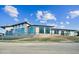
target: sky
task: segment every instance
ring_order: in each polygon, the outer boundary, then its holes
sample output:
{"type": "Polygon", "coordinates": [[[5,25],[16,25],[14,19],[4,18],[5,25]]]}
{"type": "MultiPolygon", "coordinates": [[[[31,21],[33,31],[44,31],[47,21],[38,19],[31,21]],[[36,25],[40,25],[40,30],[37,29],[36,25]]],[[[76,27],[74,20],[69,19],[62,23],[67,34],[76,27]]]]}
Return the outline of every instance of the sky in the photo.
{"type": "Polygon", "coordinates": [[[55,26],[55,28],[59,28],[70,29],[79,30],[79,5],[0,5],[0,26],[8,25],[13,24],[20,23],[26,21],[31,24],[40,25],[44,25],[55,26]]]}

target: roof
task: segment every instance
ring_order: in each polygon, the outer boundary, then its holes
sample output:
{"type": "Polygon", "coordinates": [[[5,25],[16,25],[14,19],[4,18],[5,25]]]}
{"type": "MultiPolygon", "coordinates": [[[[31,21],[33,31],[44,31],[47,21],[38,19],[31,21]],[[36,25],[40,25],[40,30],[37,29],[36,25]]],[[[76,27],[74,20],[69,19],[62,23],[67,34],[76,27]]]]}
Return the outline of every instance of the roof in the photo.
{"type": "MultiPolygon", "coordinates": [[[[1,26],[0,27],[3,28],[15,26],[23,24],[29,24],[31,26],[37,26],[48,27],[54,27],[54,26],[42,25],[32,25],[25,21],[26,22],[23,22],[16,24],[11,25],[1,26]]],[[[78,31],[78,30],[66,29],[64,29],[52,28],[53,31],[53,29],[58,30],[65,30],[74,31],[78,31]]]]}
{"type": "Polygon", "coordinates": [[[54,27],[54,26],[42,25],[29,25],[32,26],[37,26],[48,27],[54,27]]]}
{"type": "Polygon", "coordinates": [[[42,25],[32,25],[26,22],[22,22],[20,23],[11,25],[1,26],[0,27],[2,28],[11,27],[23,24],[29,24],[31,26],[38,26],[49,27],[55,27],[53,26],[42,25]]]}
{"type": "Polygon", "coordinates": [[[74,31],[78,31],[78,30],[66,29],[62,29],[54,28],[51,30],[55,29],[53,30],[63,30],[74,31]]]}
{"type": "Polygon", "coordinates": [[[29,24],[30,26],[30,24],[26,22],[22,22],[20,23],[11,25],[1,26],[0,25],[1,28],[10,27],[19,25],[24,24],[29,24]]]}

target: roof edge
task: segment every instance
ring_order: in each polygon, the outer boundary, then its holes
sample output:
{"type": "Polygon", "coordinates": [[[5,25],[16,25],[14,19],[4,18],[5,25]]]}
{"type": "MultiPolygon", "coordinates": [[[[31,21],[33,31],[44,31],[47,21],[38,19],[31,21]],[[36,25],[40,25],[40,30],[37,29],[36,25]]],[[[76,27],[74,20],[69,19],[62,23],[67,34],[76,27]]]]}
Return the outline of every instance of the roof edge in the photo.
{"type": "Polygon", "coordinates": [[[23,22],[15,24],[3,26],[0,26],[2,28],[9,27],[16,26],[22,24],[26,24],[26,23],[30,25],[31,25],[31,24],[25,21],[26,22],[23,22]]]}

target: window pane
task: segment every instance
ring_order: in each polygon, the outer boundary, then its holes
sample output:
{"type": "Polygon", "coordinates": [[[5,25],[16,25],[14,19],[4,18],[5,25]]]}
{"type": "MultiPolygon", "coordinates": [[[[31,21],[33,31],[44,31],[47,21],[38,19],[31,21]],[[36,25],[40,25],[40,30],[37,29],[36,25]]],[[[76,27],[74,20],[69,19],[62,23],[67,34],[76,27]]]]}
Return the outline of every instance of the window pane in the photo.
{"type": "Polygon", "coordinates": [[[54,34],[59,34],[59,30],[54,30],[54,34]]]}
{"type": "Polygon", "coordinates": [[[49,34],[50,32],[50,28],[46,28],[46,34],[49,34]]]}
{"type": "Polygon", "coordinates": [[[61,31],[61,35],[64,35],[64,31],[61,31]]]}
{"type": "Polygon", "coordinates": [[[35,32],[35,28],[32,26],[30,26],[28,32],[29,30],[29,34],[34,34],[35,32]]]}
{"type": "Polygon", "coordinates": [[[39,33],[44,33],[44,27],[39,27],[39,33]]]}

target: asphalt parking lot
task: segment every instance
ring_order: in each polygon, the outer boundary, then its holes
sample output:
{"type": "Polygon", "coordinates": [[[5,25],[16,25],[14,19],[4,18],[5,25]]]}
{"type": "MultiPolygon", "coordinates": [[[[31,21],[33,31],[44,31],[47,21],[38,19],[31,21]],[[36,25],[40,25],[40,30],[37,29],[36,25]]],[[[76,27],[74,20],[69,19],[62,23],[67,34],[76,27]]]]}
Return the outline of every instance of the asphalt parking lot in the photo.
{"type": "Polygon", "coordinates": [[[40,42],[36,43],[6,43],[0,42],[0,54],[79,54],[79,43],[54,43],[50,42],[44,43],[38,43],[40,42]]]}

